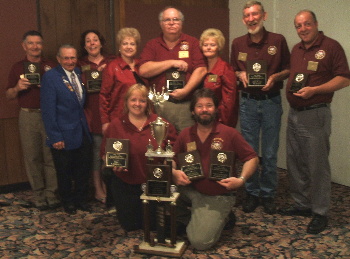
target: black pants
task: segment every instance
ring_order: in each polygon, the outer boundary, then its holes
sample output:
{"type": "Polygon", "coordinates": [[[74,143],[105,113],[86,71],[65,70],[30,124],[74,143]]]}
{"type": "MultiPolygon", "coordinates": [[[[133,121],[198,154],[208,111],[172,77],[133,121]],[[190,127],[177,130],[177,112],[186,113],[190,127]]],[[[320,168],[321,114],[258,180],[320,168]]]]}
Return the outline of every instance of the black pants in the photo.
{"type": "Polygon", "coordinates": [[[61,150],[51,149],[56,170],[58,183],[58,190],[63,206],[71,204],[81,204],[86,202],[87,200],[89,188],[89,181],[91,162],[90,158],[91,150],[91,143],[88,137],[84,137],[82,145],[78,149],[70,150],[61,150]]]}
{"type": "MultiPolygon", "coordinates": [[[[127,231],[131,231],[141,229],[143,228],[143,209],[142,200],[140,199],[141,193],[142,195],[141,185],[139,184],[132,185],[124,182],[119,178],[115,175],[111,168],[105,168],[103,172],[104,179],[106,182],[107,186],[110,190],[113,197],[113,200],[117,210],[117,218],[122,228],[127,231]]],[[[154,202],[150,201],[150,207],[151,229],[155,229],[155,223],[156,217],[155,206],[154,202]]]]}

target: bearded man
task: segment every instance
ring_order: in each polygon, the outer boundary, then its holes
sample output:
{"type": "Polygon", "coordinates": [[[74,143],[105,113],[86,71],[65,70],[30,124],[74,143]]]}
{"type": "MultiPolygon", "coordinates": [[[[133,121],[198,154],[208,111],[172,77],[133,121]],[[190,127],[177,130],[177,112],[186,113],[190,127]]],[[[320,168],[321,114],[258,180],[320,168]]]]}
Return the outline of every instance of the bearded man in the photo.
{"type": "Polygon", "coordinates": [[[257,153],[261,150],[261,171],[257,170],[253,176],[246,182],[245,186],[247,194],[247,199],[243,206],[244,212],[248,213],[253,211],[262,203],[265,212],[269,214],[274,214],[276,210],[274,201],[277,185],[277,153],[279,145],[279,135],[281,123],[282,107],[281,102],[280,89],[283,88],[283,80],[287,78],[289,74],[289,65],[290,53],[285,39],[282,35],[266,31],[264,25],[267,15],[261,3],[257,1],[248,1],[243,8],[243,22],[246,26],[249,33],[233,40],[232,44],[231,63],[240,82],[238,89],[241,91],[240,108],[240,119],[241,131],[244,138],[254,149],[257,153]],[[261,149],[259,146],[261,142],[261,149]]]}

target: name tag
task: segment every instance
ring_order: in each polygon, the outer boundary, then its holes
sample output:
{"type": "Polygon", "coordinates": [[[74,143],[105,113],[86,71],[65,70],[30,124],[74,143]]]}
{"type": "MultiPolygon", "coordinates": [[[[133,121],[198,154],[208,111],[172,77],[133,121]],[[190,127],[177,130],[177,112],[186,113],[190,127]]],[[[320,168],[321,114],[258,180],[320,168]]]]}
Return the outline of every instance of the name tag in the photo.
{"type": "Polygon", "coordinates": [[[189,58],[189,51],[179,51],[178,56],[179,54],[179,58],[189,58]]]}
{"type": "Polygon", "coordinates": [[[318,62],[310,61],[308,63],[307,70],[313,71],[317,71],[318,65],[319,63],[318,62]]]}
{"type": "Polygon", "coordinates": [[[241,61],[246,61],[247,59],[247,53],[245,53],[239,52],[238,56],[238,60],[241,61]]]}
{"type": "Polygon", "coordinates": [[[217,82],[217,75],[209,75],[208,80],[208,82],[217,82]]]}

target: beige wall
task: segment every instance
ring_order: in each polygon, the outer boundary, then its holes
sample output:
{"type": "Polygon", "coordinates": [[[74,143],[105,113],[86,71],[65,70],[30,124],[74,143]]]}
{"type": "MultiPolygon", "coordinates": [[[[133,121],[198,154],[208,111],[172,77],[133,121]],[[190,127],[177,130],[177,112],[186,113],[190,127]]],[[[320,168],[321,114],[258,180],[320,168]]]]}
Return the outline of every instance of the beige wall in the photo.
{"type": "MultiPolygon", "coordinates": [[[[323,30],[326,35],[339,41],[345,50],[348,60],[350,59],[350,35],[349,30],[350,18],[349,14],[350,8],[349,0],[274,0],[262,0],[265,9],[268,13],[268,17],[265,25],[268,30],[282,34],[286,37],[290,50],[299,40],[293,25],[294,16],[299,11],[303,9],[310,9],[316,13],[319,25],[319,30],[323,30]]],[[[333,114],[330,158],[332,171],[332,180],[337,183],[350,186],[350,118],[349,113],[350,87],[337,91],[332,103],[332,114],[333,114]]],[[[229,0],[230,16],[230,42],[236,37],[246,33],[245,27],[242,23],[242,8],[246,1],[244,0],[229,0]]],[[[282,120],[282,127],[280,137],[280,146],[278,160],[278,166],[282,168],[286,168],[285,142],[286,134],[286,123],[289,106],[284,97],[284,112],[282,120]]]]}

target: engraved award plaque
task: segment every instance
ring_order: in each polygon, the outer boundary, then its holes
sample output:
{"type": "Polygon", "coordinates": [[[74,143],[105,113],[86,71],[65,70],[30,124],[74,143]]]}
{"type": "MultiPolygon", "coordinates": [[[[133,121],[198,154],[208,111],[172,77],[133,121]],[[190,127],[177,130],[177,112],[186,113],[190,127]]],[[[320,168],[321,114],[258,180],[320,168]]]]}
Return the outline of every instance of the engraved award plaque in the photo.
{"type": "Polygon", "coordinates": [[[306,83],[307,83],[308,75],[307,73],[295,73],[291,86],[289,90],[289,92],[295,93],[299,91],[301,88],[305,87],[306,83]]]}
{"type": "Polygon", "coordinates": [[[179,71],[175,68],[173,68],[166,71],[166,84],[168,92],[171,92],[177,89],[180,89],[184,87],[186,80],[186,76],[185,72],[181,71],[179,71]]]}
{"type": "Polygon", "coordinates": [[[90,92],[99,92],[101,88],[102,80],[102,71],[94,70],[85,70],[84,73],[86,77],[87,83],[87,91],[90,92]]]}
{"type": "Polygon", "coordinates": [[[248,87],[259,88],[261,88],[265,86],[267,81],[267,64],[266,60],[248,60],[247,63],[247,73],[248,87]]]}
{"type": "Polygon", "coordinates": [[[31,84],[36,85],[40,84],[40,63],[26,62],[24,62],[24,77],[28,79],[30,83],[31,84]]]}
{"type": "Polygon", "coordinates": [[[178,154],[178,159],[180,168],[188,177],[191,181],[194,180],[200,179],[204,177],[202,170],[201,162],[200,160],[200,156],[197,150],[189,152],[187,152],[178,154]]]}
{"type": "Polygon", "coordinates": [[[165,165],[147,165],[147,189],[146,194],[147,196],[168,197],[170,196],[170,189],[171,173],[171,169],[169,166],[165,165]]]}
{"type": "Polygon", "coordinates": [[[228,178],[232,176],[233,168],[234,166],[235,156],[233,151],[211,150],[211,155],[210,153],[211,160],[211,164],[210,168],[209,179],[218,181],[224,179],[228,178]]]}
{"type": "Polygon", "coordinates": [[[129,152],[129,140],[127,139],[123,139],[107,138],[106,143],[106,167],[119,167],[128,168],[129,152]]]}

